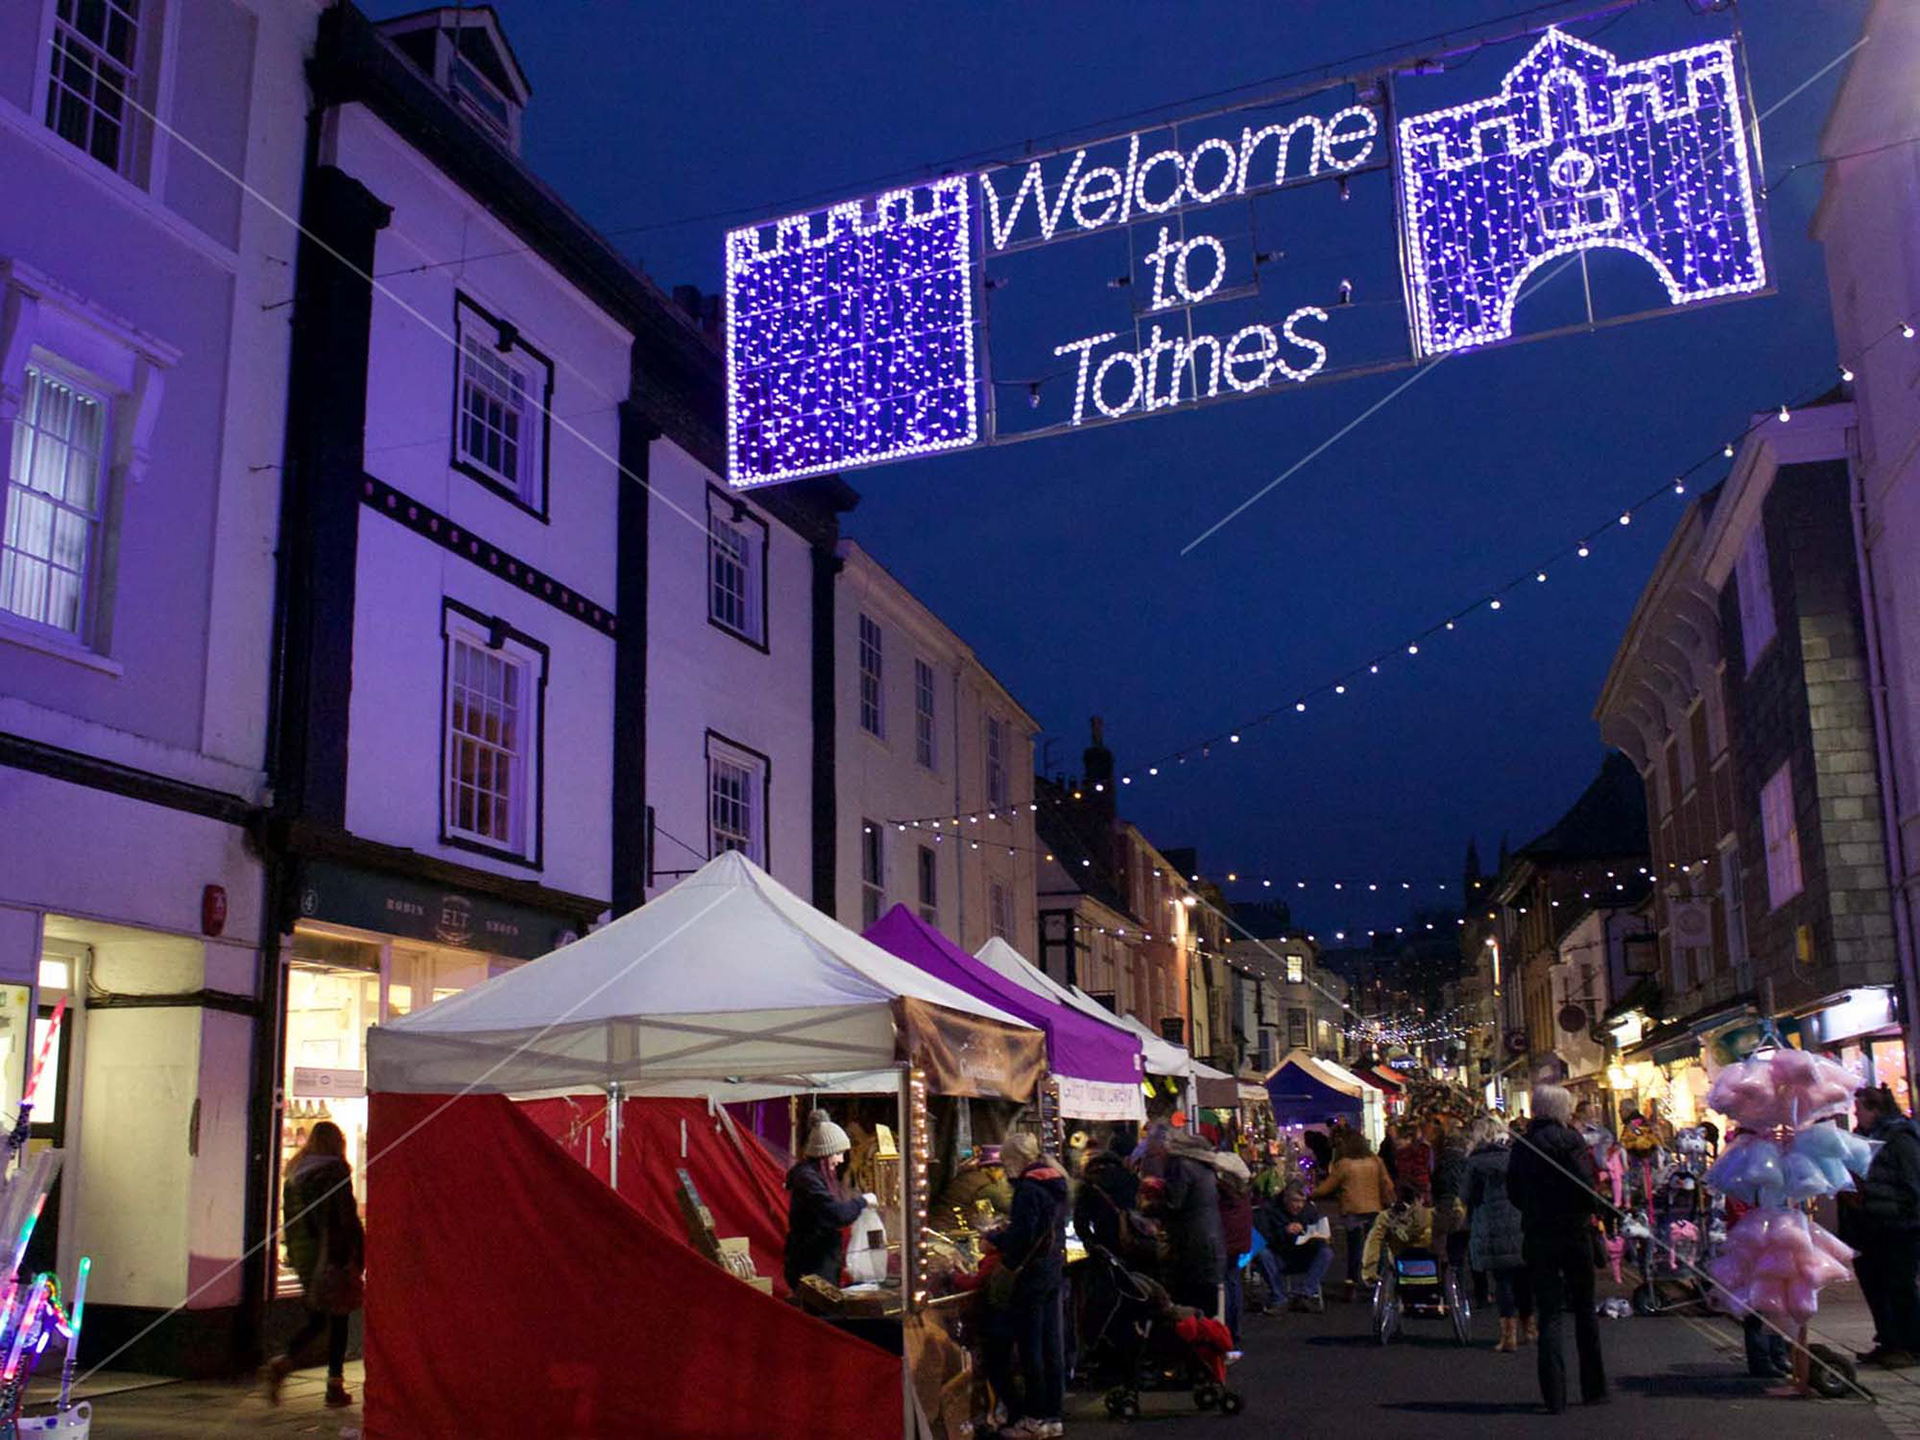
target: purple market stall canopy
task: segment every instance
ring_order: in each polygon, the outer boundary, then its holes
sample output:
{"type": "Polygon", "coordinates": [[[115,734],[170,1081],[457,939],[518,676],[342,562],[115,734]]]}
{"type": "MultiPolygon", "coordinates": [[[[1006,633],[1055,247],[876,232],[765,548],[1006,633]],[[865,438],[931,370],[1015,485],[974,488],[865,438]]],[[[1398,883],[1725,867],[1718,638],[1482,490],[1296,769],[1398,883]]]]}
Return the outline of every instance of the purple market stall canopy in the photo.
{"type": "MultiPolygon", "coordinates": [[[[1559,334],[1768,289],[1761,194],[1744,111],[1744,60],[1735,28],[1718,40],[1633,60],[1548,27],[1488,94],[1487,71],[1455,77],[1431,57],[1403,57],[1274,95],[734,230],[726,236],[729,481],[739,488],[1156,414],[1323,380],[1404,367],[1476,347],[1559,334]],[[1570,263],[1583,281],[1539,294],[1570,263]]],[[[1533,37],[1525,30],[1481,39],[1480,46],[1533,37]]],[[[1649,49],[1665,27],[1636,21],[1649,49]]]]}
{"type": "Polygon", "coordinates": [[[967,953],[904,906],[898,904],[865,932],[866,939],[942,981],[1045,1032],[1050,1071],[1059,1086],[1061,1115],[1084,1120],[1144,1120],[1140,1044],[1124,1032],[1024,987],[967,953]]]}
{"type": "Polygon", "coordinates": [[[1282,1124],[1310,1125],[1323,1123],[1336,1116],[1349,1117],[1363,1115],[1365,1106],[1360,1082],[1344,1080],[1329,1073],[1305,1050],[1296,1050],[1289,1053],[1267,1078],[1266,1083],[1276,1121],[1282,1124]]]}
{"type": "Polygon", "coordinates": [[[1002,976],[1045,998],[1063,1004],[1106,1026],[1112,1027],[1139,1044],[1144,1070],[1150,1074],[1175,1077],[1189,1076],[1194,1065],[1186,1050],[1158,1036],[1128,1016],[1121,1016],[1077,988],[1062,985],[1019,953],[1004,939],[995,935],[974,954],[976,959],[1002,976]]]}

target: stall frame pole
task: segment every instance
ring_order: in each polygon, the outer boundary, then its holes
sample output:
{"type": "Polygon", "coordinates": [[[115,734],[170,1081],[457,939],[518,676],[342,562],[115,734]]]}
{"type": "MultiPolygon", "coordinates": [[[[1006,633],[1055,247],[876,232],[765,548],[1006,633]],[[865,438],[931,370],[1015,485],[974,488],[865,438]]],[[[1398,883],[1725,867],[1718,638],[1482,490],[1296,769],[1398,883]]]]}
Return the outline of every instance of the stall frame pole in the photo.
{"type": "Polygon", "coordinates": [[[916,1440],[919,1428],[916,1421],[917,1398],[913,1382],[911,1347],[906,1333],[915,1312],[916,1259],[920,1242],[916,1178],[917,1158],[923,1141],[917,1130],[912,1077],[914,1068],[910,1061],[899,1065],[898,1109],[901,1165],[901,1259],[902,1337],[901,1375],[902,1391],[902,1440],[916,1440]]]}
{"type": "Polygon", "coordinates": [[[607,1087],[609,1103],[608,1115],[609,1177],[611,1187],[617,1194],[621,1129],[621,1111],[622,1089],[620,1081],[610,1081],[607,1087]]]}

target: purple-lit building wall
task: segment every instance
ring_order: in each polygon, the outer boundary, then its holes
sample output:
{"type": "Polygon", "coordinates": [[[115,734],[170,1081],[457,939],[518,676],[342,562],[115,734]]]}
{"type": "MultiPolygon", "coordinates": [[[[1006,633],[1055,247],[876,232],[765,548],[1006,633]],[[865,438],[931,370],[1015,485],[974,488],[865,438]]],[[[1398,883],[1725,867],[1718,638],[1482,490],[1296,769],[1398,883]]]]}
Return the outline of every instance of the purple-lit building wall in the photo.
{"type": "Polygon", "coordinates": [[[260,942],[264,873],[247,828],[265,794],[279,463],[283,448],[293,230],[267,206],[298,209],[305,96],[299,79],[317,8],[287,0],[211,0],[142,8],[124,33],[96,35],[97,15],[34,0],[0,9],[0,448],[9,463],[0,503],[0,813],[0,1104],[11,1116],[28,1060],[27,1014],[67,997],[66,1061],[35,1109],[36,1136],[65,1150],[64,1177],[30,1256],[71,1282],[80,1253],[93,1255],[88,1352],[98,1354],[165,1317],[124,1362],[147,1369],[228,1368],[235,1308],[244,1298],[243,1252],[262,1230],[249,1206],[250,1078],[263,1035],[260,942]],[[133,100],[118,125],[55,76],[56,47],[102,39],[133,100]]]}

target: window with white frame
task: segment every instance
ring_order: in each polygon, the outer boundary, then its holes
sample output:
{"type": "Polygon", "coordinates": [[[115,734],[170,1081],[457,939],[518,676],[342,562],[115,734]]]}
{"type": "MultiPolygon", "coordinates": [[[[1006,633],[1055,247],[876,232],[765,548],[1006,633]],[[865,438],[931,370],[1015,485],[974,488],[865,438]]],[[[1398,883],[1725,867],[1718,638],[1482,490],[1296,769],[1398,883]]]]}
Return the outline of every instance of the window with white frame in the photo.
{"type": "Polygon", "coordinates": [[[459,342],[454,466],[538,514],[546,509],[546,414],[552,391],[553,365],[524,341],[515,327],[460,296],[456,303],[456,328],[459,342]]]}
{"type": "Polygon", "coordinates": [[[920,917],[930,924],[937,923],[938,888],[936,853],[932,846],[922,845],[918,847],[918,869],[917,873],[919,910],[920,917]]]}
{"type": "Polygon", "coordinates": [[[766,809],[768,770],[766,757],[712,735],[708,737],[709,853],[716,856],[725,851],[739,851],[758,865],[766,865],[766,809]]]}
{"type": "Polygon", "coordinates": [[[157,18],[155,0],[56,0],[49,62],[45,122],[51,130],[99,162],[132,179],[138,165],[133,136],[144,127],[137,125],[141,68],[157,39],[152,22],[157,18]]]}
{"type": "Polygon", "coordinates": [[[885,907],[883,827],[874,820],[863,821],[861,844],[861,871],[863,928],[871,926],[878,921],[885,907]]]}
{"type": "Polygon", "coordinates": [[[1782,765],[1766,782],[1761,791],[1761,815],[1766,857],[1770,908],[1777,908],[1802,891],[1803,883],[1792,782],[1791,761],[1782,765]]]}
{"type": "Polygon", "coordinates": [[[1769,563],[1763,523],[1757,518],[1736,560],[1735,573],[1746,670],[1750,672],[1759,657],[1776,635],[1776,619],[1770,580],[1769,563]]]}
{"type": "Polygon", "coordinates": [[[161,407],[166,375],[180,352],[16,259],[0,258],[0,392],[19,399],[6,435],[7,473],[0,491],[0,639],[62,653],[111,656],[117,583],[115,529],[125,495],[140,485],[150,461],[149,444],[161,407]]]}
{"type": "Polygon", "coordinates": [[[766,647],[765,583],[768,527],[739,500],[710,490],[708,509],[709,551],[709,616],[714,624],[757,646],[766,647]]]}
{"type": "Polygon", "coordinates": [[[916,658],[914,663],[915,685],[915,746],[917,763],[928,769],[935,769],[937,759],[935,719],[935,680],[933,668],[926,660],[916,658]]]}
{"type": "Polygon", "coordinates": [[[26,366],[22,403],[14,424],[0,538],[0,608],[21,619],[87,640],[91,586],[98,568],[99,536],[107,472],[105,448],[109,411],[107,400],[40,364],[26,366]]]}
{"type": "Polygon", "coordinates": [[[1005,806],[1008,799],[1006,766],[1006,722],[996,717],[989,717],[987,721],[986,742],[986,785],[988,804],[996,806],[1005,806]]]}
{"type": "Polygon", "coordinates": [[[872,617],[861,613],[858,625],[858,664],[860,691],[860,723],[863,731],[884,739],[883,639],[880,627],[872,617]]]}
{"type": "Polygon", "coordinates": [[[543,652],[507,632],[503,625],[449,609],[446,633],[446,778],[443,824],[447,840],[521,858],[536,856],[538,843],[537,766],[543,652]]]}
{"type": "Polygon", "coordinates": [[[1002,881],[995,879],[990,882],[989,896],[990,900],[989,920],[991,933],[1004,939],[1011,939],[1011,911],[1007,887],[1002,881]]]}

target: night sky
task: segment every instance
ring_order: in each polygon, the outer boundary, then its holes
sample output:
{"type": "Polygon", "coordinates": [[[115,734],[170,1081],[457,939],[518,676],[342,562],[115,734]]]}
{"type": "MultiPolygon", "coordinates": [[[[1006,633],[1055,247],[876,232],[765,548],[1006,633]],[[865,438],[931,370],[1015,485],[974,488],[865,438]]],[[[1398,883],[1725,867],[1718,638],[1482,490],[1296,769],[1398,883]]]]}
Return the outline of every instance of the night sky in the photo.
{"type": "MultiPolygon", "coordinates": [[[[1456,876],[1470,834],[1491,866],[1504,832],[1516,846],[1554,821],[1596,773],[1604,751],[1590,713],[1628,616],[1684,502],[1662,500],[1489,612],[1406,655],[1408,638],[1489,595],[1745,428],[1750,413],[1815,393],[1837,380],[1823,259],[1808,235],[1821,169],[1791,173],[1768,197],[1773,295],[1450,360],[1187,556],[1181,547],[1405,379],[1407,372],[1349,379],[1070,435],[875,468],[848,477],[864,498],[846,528],[966,639],[1042,724],[1051,769],[1077,772],[1090,714],[1101,714],[1121,772],[1139,773],[1122,806],[1161,845],[1197,845],[1204,869],[1241,874],[1237,897],[1276,896],[1298,878],[1434,882],[1456,876]],[[1281,717],[1147,781],[1146,764],[1279,707],[1281,717]],[[1385,655],[1380,674],[1294,714],[1294,697],[1385,655]]],[[[1134,4],[502,3],[496,8],[534,88],[522,152],[535,170],[663,284],[721,289],[724,230],[991,157],[1015,159],[1025,138],[1125,133],[1148,106],[1187,114],[1222,102],[1185,100],[1261,81],[1529,10],[1541,21],[1570,9],[1515,0],[1134,4]]],[[[1332,299],[1342,275],[1390,273],[1395,244],[1385,175],[1372,175],[1330,219],[1324,186],[1291,217],[1267,318],[1332,299]]],[[[1765,111],[1859,38],[1866,0],[1752,0],[1744,11],[1754,94],[1765,111]]],[[[1685,0],[1649,0],[1636,11],[1568,26],[1631,59],[1720,38],[1726,17],[1696,18],[1685,0]]],[[[1763,139],[1767,181],[1814,157],[1838,68],[1768,118],[1763,139]]],[[[1065,340],[1110,327],[1115,299],[1091,253],[1076,284],[1045,278],[1050,332],[1065,340]]],[[[1416,111],[1491,94],[1525,45],[1485,49],[1452,75],[1404,81],[1402,103],[1416,111]]],[[[1322,886],[1293,897],[1297,920],[1321,932],[1397,923],[1397,903],[1349,901],[1322,886]]],[[[1628,256],[1596,276],[1647,303],[1662,296],[1628,256]]],[[[1547,319],[1579,297],[1578,271],[1538,298],[1547,319]]],[[[1023,295],[1018,276],[994,300],[1013,313],[1023,295]]],[[[403,1],[368,6],[377,18],[418,8],[403,1]]],[[[1368,279],[1356,302],[1390,300],[1368,279]]],[[[996,355],[1000,376],[1032,372],[996,355]]]]}

